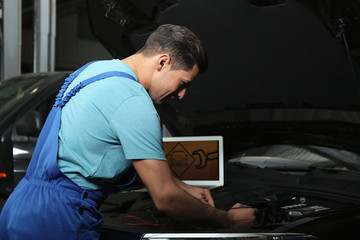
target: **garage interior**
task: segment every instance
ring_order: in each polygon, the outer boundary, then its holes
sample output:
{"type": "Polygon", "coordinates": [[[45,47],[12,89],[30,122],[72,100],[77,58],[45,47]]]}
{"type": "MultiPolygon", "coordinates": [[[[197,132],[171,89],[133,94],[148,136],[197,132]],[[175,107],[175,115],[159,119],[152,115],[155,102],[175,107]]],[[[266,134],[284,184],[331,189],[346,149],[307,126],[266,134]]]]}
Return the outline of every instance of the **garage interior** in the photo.
{"type": "Polygon", "coordinates": [[[1,68],[0,75],[2,80],[25,73],[64,70],[75,70],[85,63],[94,59],[111,59],[111,56],[92,34],[89,25],[85,0],[51,0],[47,1],[41,0],[2,0],[0,3],[0,23],[1,68]]]}
{"type": "MultiPolygon", "coordinates": [[[[304,222],[295,214],[302,214],[300,210],[312,210],[310,217],[319,217],[324,210],[324,222],[339,226],[342,232],[356,228],[360,221],[359,187],[360,131],[360,30],[360,0],[352,0],[352,7],[347,8],[345,1],[325,0],[144,0],[0,0],[0,85],[6,84],[6,80],[29,73],[45,73],[50,75],[57,71],[72,72],[90,61],[117,58],[121,59],[127,41],[122,46],[116,42],[121,37],[122,31],[106,31],[104,38],[99,37],[91,27],[89,2],[103,7],[92,7],[95,12],[101,12],[91,20],[97,22],[100,29],[104,19],[115,26],[119,25],[119,20],[133,17],[131,12],[124,13],[120,7],[110,9],[116,17],[107,19],[103,13],[110,11],[105,4],[110,2],[143,3],[147,1],[152,4],[168,3],[154,21],[146,22],[149,31],[145,31],[135,21],[119,30],[130,30],[126,40],[130,40],[132,49],[139,48],[153,27],[167,22],[189,26],[203,39],[208,51],[210,66],[199,78],[209,81],[198,81],[189,88],[186,98],[181,101],[174,100],[157,107],[161,120],[167,123],[168,129],[162,124],[163,137],[224,135],[224,150],[227,163],[226,187],[213,190],[217,203],[222,209],[229,209],[236,199],[250,206],[258,206],[263,214],[253,231],[296,232],[327,235],[333,232],[327,229],[321,229],[322,221],[304,222]],[[338,158],[353,164],[342,166],[343,162],[332,169],[326,165],[329,159],[337,163],[338,158]],[[288,159],[309,163],[309,167],[287,165],[288,159]],[[326,6],[318,12],[308,9],[312,4],[326,6]],[[116,46],[111,50],[104,39],[110,36],[116,46]],[[199,15],[197,7],[203,10],[199,15]],[[320,13],[330,13],[326,17],[320,13]],[[310,166],[311,160],[317,163],[310,166]]],[[[9,148],[9,157],[15,164],[10,166],[12,172],[7,175],[11,184],[19,182],[22,178],[32,153],[25,157],[13,158],[13,149],[25,150],[29,141],[34,149],[41,126],[35,134],[19,134],[25,117],[37,116],[54,103],[40,102],[34,96],[28,104],[35,106],[26,116],[23,109],[17,113],[0,115],[0,121],[5,123],[0,136],[9,148]]],[[[105,227],[113,231],[127,231],[130,227],[121,220],[127,210],[146,215],[154,204],[145,191],[135,188],[111,195],[101,209],[105,214],[105,227]]],[[[200,231],[182,223],[173,227],[175,229],[200,231]]],[[[177,148],[173,159],[188,159],[177,148]]],[[[147,226],[131,229],[135,233],[150,231],[147,226]]],[[[5,196],[0,193],[0,208],[5,202],[5,196]]],[[[50,92],[44,87],[37,95],[50,92]]]]}

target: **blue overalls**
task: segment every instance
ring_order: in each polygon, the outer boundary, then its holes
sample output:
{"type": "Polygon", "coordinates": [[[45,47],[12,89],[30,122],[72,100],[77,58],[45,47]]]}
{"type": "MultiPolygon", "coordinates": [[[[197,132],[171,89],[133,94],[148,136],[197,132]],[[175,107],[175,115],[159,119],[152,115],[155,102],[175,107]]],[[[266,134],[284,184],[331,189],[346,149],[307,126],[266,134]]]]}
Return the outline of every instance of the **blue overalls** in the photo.
{"type": "MultiPolygon", "coordinates": [[[[99,239],[103,220],[103,215],[98,211],[101,204],[111,191],[111,187],[103,188],[96,190],[84,190],[63,174],[59,169],[57,164],[58,142],[58,136],[60,125],[62,108],[80,89],[93,82],[109,77],[116,76],[129,78],[136,81],[134,77],[126,73],[116,71],[103,73],[82,82],[75,87],[64,97],[63,96],[70,83],[91,63],[89,63],[68,77],[56,98],[55,103],[43,127],[25,177],[19,183],[7,201],[0,215],[0,240],[24,240],[28,239],[45,240],[57,239],[61,240],[80,239],[99,239]]],[[[130,184],[134,179],[133,174],[131,181],[120,186],[124,186],[130,184]]]]}

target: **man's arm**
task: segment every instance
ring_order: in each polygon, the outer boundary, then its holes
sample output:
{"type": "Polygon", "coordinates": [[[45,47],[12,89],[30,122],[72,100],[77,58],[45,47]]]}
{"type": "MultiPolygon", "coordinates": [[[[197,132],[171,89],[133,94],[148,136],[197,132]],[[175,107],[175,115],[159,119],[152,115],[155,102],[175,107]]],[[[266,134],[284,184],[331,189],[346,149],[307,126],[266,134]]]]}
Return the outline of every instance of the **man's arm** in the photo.
{"type": "Polygon", "coordinates": [[[210,205],[210,206],[214,207],[214,203],[213,199],[209,190],[191,186],[183,182],[175,176],[173,174],[173,178],[176,184],[188,193],[201,201],[205,203],[210,205]]]}
{"type": "Polygon", "coordinates": [[[140,177],[147,188],[152,198],[157,209],[163,212],[172,218],[192,224],[210,227],[237,228],[242,228],[251,227],[252,223],[255,219],[255,213],[256,209],[250,208],[242,208],[225,211],[215,208],[209,204],[205,204],[201,201],[188,193],[175,182],[171,171],[166,161],[156,160],[134,160],[133,163],[140,177]]]}

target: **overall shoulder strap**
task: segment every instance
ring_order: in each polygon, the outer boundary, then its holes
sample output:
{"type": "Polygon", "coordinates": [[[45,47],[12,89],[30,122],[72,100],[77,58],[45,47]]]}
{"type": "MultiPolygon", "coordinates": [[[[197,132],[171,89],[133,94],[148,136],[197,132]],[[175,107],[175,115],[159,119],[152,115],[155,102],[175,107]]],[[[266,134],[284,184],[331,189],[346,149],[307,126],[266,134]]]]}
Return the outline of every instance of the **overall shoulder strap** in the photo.
{"type": "Polygon", "coordinates": [[[106,72],[99,74],[81,82],[68,92],[65,97],[63,97],[64,93],[69,85],[78,75],[83,69],[81,69],[81,71],[75,75],[71,76],[69,76],[69,80],[67,79],[56,98],[56,101],[54,107],[63,107],[70,99],[73,96],[83,88],[88,85],[96,81],[97,81],[110,77],[123,77],[128,78],[134,81],[138,81],[133,76],[127,73],[119,71],[112,71],[106,72]]]}
{"type": "Polygon", "coordinates": [[[57,107],[61,101],[66,90],[71,83],[83,70],[96,61],[94,61],[86,64],[74,72],[72,73],[66,78],[64,83],[60,90],[55,99],[55,102],[54,107],[57,107]]]}

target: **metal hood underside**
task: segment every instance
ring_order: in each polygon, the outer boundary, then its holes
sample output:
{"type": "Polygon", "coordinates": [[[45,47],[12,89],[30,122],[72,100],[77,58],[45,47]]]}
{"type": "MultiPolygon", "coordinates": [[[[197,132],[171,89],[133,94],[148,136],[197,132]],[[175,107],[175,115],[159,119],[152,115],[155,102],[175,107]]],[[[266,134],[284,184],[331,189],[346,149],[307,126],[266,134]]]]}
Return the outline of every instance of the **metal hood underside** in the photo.
{"type": "Polygon", "coordinates": [[[276,141],[312,142],[318,144],[325,144],[354,149],[358,149],[360,96],[359,64],[360,59],[360,4],[358,0],[345,1],[325,0],[314,1],[302,0],[250,0],[246,1],[230,0],[226,1],[216,0],[156,0],[150,1],[128,0],[87,0],[91,26],[94,34],[115,58],[123,58],[133,53],[143,45],[150,32],[160,25],[168,23],[186,26],[198,35],[208,51],[209,67],[207,71],[199,76],[182,101],[172,101],[157,107],[162,119],[172,133],[176,135],[207,135],[219,134],[232,139],[239,138],[239,132],[243,134],[239,142],[248,140],[256,145],[261,142],[276,141]]]}

